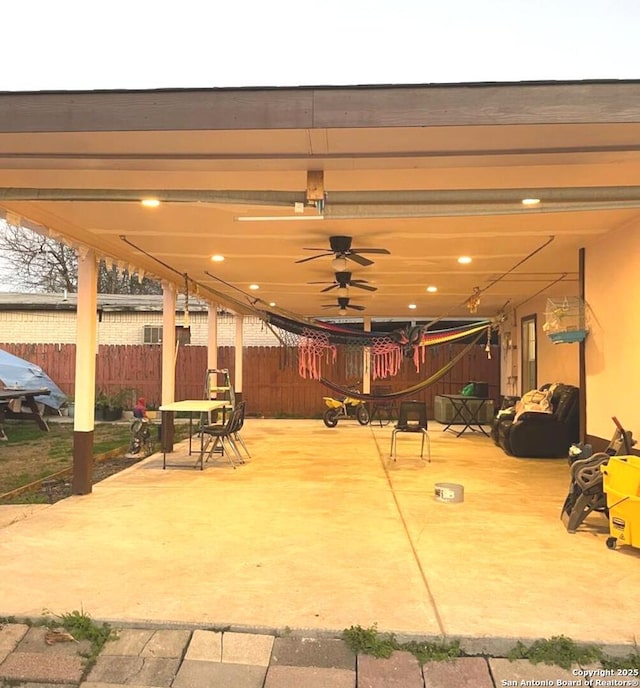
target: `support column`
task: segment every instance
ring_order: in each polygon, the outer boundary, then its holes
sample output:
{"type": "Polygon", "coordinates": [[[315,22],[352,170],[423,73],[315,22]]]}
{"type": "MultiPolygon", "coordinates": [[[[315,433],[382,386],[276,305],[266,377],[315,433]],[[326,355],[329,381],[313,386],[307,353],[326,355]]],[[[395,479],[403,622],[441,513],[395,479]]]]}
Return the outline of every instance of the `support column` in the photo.
{"type": "Polygon", "coordinates": [[[242,401],[243,362],[243,316],[236,313],[235,318],[235,365],[234,386],[236,402],[242,401]]]}
{"type": "MultiPolygon", "coordinates": [[[[362,392],[368,395],[371,391],[371,351],[370,347],[364,347],[363,354],[363,369],[362,392]]],[[[365,332],[371,332],[371,316],[364,316],[363,321],[363,328],[365,332]]]]}
{"type": "Polygon", "coordinates": [[[76,333],[75,392],[75,410],[74,421],[72,490],[74,494],[90,494],[92,489],[94,432],[97,336],[97,265],[94,251],[78,252],[78,283],[76,333]]]}
{"type": "Polygon", "coordinates": [[[218,369],[218,333],[217,310],[217,304],[209,304],[208,311],[208,330],[207,353],[207,369],[218,369]]]}
{"type": "MultiPolygon", "coordinates": [[[[587,411],[586,407],[587,391],[586,358],[586,346],[584,338],[579,344],[579,438],[581,442],[585,443],[587,435],[587,411]]],[[[578,279],[579,293],[582,304],[585,304],[586,288],[586,248],[580,248],[578,253],[579,265],[578,279]]]]}
{"type": "MultiPolygon", "coordinates": [[[[176,339],[175,333],[176,319],[176,308],[177,296],[175,286],[169,283],[163,282],[163,324],[162,359],[161,404],[171,404],[175,399],[175,373],[176,339]]],[[[173,450],[174,433],[173,414],[169,413],[162,413],[162,435],[161,442],[163,451],[169,452],[173,450]]]]}

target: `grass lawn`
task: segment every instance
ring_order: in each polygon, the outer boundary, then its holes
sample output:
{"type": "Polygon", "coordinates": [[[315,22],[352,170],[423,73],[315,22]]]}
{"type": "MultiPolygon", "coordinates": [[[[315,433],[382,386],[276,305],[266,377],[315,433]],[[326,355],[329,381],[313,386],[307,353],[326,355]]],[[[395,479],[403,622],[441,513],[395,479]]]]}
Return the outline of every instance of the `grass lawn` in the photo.
{"type": "MultiPolygon", "coordinates": [[[[0,442],[0,495],[29,483],[70,467],[72,463],[73,423],[49,422],[49,432],[43,432],[34,423],[27,421],[6,421],[4,425],[8,440],[0,442]]],[[[127,450],[131,437],[128,423],[100,423],[95,425],[94,436],[94,456],[113,450],[122,448],[123,452],[127,450]]]]}

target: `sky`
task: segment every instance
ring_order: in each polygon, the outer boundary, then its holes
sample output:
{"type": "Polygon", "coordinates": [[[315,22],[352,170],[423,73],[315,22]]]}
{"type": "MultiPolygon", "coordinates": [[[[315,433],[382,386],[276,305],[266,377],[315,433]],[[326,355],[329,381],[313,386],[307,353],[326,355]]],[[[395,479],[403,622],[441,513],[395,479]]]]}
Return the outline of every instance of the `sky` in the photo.
{"type": "Polygon", "coordinates": [[[0,63],[0,91],[76,90],[269,86],[456,83],[463,82],[606,79],[640,79],[640,51],[637,38],[640,27],[640,0],[331,0],[316,1],[181,0],[177,2],[139,0],[96,2],[69,0],[22,0],[2,3],[2,59],[0,63]]]}
{"type": "MultiPolygon", "coordinates": [[[[0,62],[0,91],[19,91],[353,85],[576,80],[595,79],[640,79],[640,0],[324,0],[315,3],[302,0],[178,0],[111,0],[107,2],[68,0],[19,0],[2,2],[2,58],[0,62]]],[[[0,291],[9,288],[3,276],[9,269],[0,249],[0,291]]]]}

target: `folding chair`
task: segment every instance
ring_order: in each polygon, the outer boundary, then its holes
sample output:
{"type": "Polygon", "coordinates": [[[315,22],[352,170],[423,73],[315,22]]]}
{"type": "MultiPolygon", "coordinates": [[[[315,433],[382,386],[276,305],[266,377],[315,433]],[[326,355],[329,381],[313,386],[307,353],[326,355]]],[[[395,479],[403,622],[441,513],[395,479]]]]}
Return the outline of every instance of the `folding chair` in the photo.
{"type": "Polygon", "coordinates": [[[233,433],[233,437],[236,442],[241,446],[246,454],[247,458],[251,458],[250,454],[243,440],[240,435],[240,432],[244,424],[246,404],[247,402],[243,401],[238,404],[239,410],[236,429],[233,433]]]}
{"type": "Polygon", "coordinates": [[[392,432],[390,458],[396,459],[396,441],[398,433],[420,433],[422,437],[420,458],[423,458],[424,445],[426,437],[428,449],[428,461],[431,462],[430,444],[430,440],[427,429],[427,407],[426,403],[420,401],[413,400],[409,401],[402,401],[400,405],[398,421],[392,432]]]}
{"type": "Polygon", "coordinates": [[[205,426],[200,430],[207,438],[207,442],[204,448],[203,452],[207,452],[206,460],[208,461],[216,450],[222,455],[226,454],[229,461],[235,470],[236,464],[231,453],[232,451],[239,463],[244,463],[244,460],[238,449],[236,442],[235,434],[239,429],[239,423],[240,417],[243,412],[240,404],[230,412],[225,425],[215,425],[205,426]]]}

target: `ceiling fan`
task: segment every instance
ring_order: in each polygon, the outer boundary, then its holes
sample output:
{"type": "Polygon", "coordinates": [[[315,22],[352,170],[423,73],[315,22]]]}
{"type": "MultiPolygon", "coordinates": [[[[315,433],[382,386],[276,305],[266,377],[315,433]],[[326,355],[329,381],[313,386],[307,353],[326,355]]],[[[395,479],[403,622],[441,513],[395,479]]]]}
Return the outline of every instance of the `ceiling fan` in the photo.
{"type": "Polygon", "coordinates": [[[307,284],[330,284],[326,288],[321,290],[321,293],[327,292],[337,288],[341,289],[345,289],[349,286],[370,291],[376,291],[378,287],[371,286],[367,280],[355,279],[351,278],[351,272],[336,272],[334,281],[330,283],[322,281],[310,282],[307,284]]]}
{"type": "Polygon", "coordinates": [[[361,255],[366,253],[371,254],[389,254],[390,252],[384,248],[352,248],[352,237],[344,236],[329,236],[330,248],[305,248],[304,250],[323,252],[317,255],[295,261],[297,263],[302,263],[319,258],[332,255],[339,259],[341,258],[351,260],[363,266],[373,265],[373,261],[361,255]]]}
{"type": "Polygon", "coordinates": [[[365,310],[365,306],[354,304],[350,304],[350,299],[347,297],[338,297],[336,303],[328,304],[323,304],[321,308],[333,308],[337,307],[340,314],[345,314],[347,309],[357,310],[360,311],[365,310]]]}

